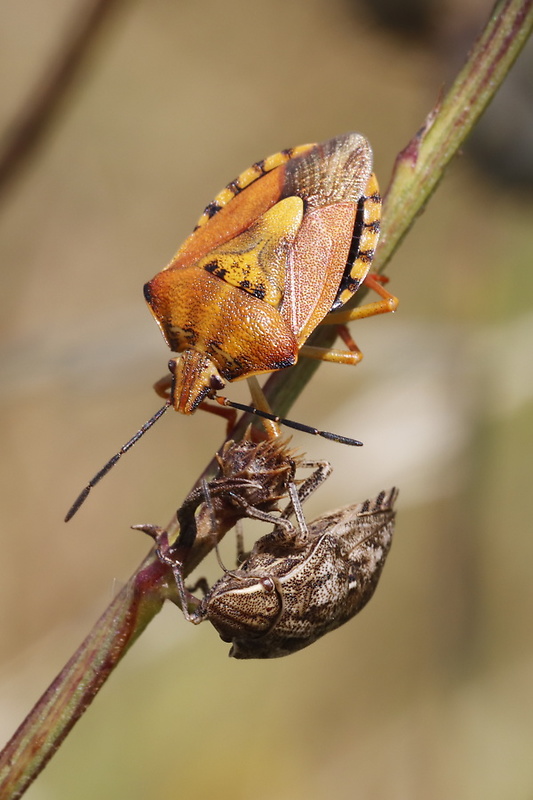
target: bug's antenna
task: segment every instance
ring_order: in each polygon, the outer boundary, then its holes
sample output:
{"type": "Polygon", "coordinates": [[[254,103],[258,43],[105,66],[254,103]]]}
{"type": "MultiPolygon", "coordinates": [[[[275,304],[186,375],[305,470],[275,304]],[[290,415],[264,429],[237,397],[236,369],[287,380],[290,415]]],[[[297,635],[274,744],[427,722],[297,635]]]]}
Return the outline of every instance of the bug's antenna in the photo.
{"type": "Polygon", "coordinates": [[[65,517],[65,522],[68,522],[77,512],[88,496],[91,490],[115,465],[124,453],[125,453],[157,422],[170,406],[170,401],[169,401],[161,408],[146,422],[143,425],[129,441],[124,445],[120,449],[91,480],[83,490],[72,505],[65,517]]]}
{"type": "Polygon", "coordinates": [[[215,400],[221,405],[232,407],[238,410],[250,413],[260,417],[297,430],[319,436],[343,444],[354,446],[364,446],[361,441],[342,436],[341,435],[317,429],[313,427],[268,413],[252,406],[246,405],[231,401],[223,397],[216,397],[215,400]]]}

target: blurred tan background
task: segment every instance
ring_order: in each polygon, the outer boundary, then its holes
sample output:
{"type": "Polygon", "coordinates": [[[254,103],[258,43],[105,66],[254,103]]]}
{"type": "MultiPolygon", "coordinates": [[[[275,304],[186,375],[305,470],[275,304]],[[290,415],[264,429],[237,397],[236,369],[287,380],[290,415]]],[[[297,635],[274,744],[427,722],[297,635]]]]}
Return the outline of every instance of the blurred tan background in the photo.
{"type": "MultiPolygon", "coordinates": [[[[449,174],[390,267],[391,288],[402,300],[397,315],[359,322],[352,330],[366,357],[357,369],[324,364],[291,417],[364,440],[365,448],[355,451],[298,433],[292,440],[311,457],[331,459],[335,474],[306,507],[308,515],[367,498],[394,484],[401,488],[395,542],[377,594],[358,619],[297,655],[266,663],[232,661],[211,626],[188,626],[174,607],[166,608],[135,646],[27,796],[30,800],[204,798],[424,800],[532,798],[533,647],[531,634],[533,542],[529,503],[533,414],[531,268],[533,255],[531,174],[532,98],[521,94],[527,69],[525,52],[497,108],[449,174]]],[[[396,154],[415,132],[458,66],[490,9],[491,2],[421,3],[402,30],[349,0],[138,2],[120,5],[42,149],[2,201],[0,229],[2,283],[1,408],[0,738],[5,742],[149,548],[143,536],[128,529],[135,522],[166,523],[224,436],[217,419],[168,414],[101,484],[68,527],[63,514],[85,483],[160,405],[150,386],[165,373],[169,353],[142,299],[142,285],[168,261],[214,194],[252,162],[284,147],[358,129],[373,142],[377,176],[385,189],[396,154]]],[[[0,57],[2,127],[11,122],[81,7],[72,0],[3,0],[0,57]]],[[[233,386],[230,397],[246,398],[246,387],[233,386]]],[[[230,533],[224,554],[231,562],[233,537],[230,533]]]]}

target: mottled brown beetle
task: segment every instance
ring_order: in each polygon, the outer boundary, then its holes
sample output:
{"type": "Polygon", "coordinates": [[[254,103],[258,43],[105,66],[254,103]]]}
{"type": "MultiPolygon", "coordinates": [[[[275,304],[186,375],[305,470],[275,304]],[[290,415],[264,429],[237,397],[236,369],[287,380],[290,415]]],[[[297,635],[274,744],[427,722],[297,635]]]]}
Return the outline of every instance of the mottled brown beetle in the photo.
{"type": "Polygon", "coordinates": [[[199,600],[184,590],[181,572],[176,575],[186,617],[195,624],[209,619],[224,641],[231,642],[230,656],[237,658],[270,658],[284,656],[306,647],[328,632],[342,625],[362,609],[373,595],[390,548],[394,527],[395,513],[393,507],[399,491],[394,488],[364,503],[348,506],[321,516],[291,537],[275,531],[259,539],[248,557],[237,570],[229,571],[199,600]],[[187,607],[196,604],[192,612],[187,607]]]}

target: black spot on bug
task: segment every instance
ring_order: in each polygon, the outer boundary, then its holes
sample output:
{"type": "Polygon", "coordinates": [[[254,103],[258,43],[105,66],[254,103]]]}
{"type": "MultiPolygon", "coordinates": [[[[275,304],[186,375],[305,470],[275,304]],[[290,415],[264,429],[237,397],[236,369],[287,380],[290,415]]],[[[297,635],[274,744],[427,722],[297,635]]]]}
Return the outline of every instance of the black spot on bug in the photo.
{"type": "Polygon", "coordinates": [[[361,284],[361,280],[353,278],[347,278],[344,287],[344,291],[349,291],[352,295],[356,292],[361,284]]]}
{"type": "Polygon", "coordinates": [[[263,300],[266,295],[266,289],[264,285],[260,284],[259,284],[254,287],[252,292],[253,296],[257,298],[258,299],[263,300]]]}
{"type": "Polygon", "coordinates": [[[252,169],[253,169],[262,173],[263,174],[265,174],[265,162],[263,159],[256,162],[252,165],[252,169]]]}
{"type": "Polygon", "coordinates": [[[375,233],[379,233],[381,227],[380,222],[380,220],[376,220],[372,222],[364,224],[365,229],[369,230],[375,233]]]}
{"type": "Polygon", "coordinates": [[[210,202],[204,210],[204,215],[211,218],[217,213],[221,210],[222,206],[215,201],[210,202]]]}
{"type": "Polygon", "coordinates": [[[362,261],[363,263],[367,264],[371,263],[374,257],[375,250],[372,248],[365,251],[359,251],[358,256],[358,260],[362,261]]]}
{"type": "Polygon", "coordinates": [[[255,284],[251,283],[248,279],[244,278],[238,284],[240,289],[260,300],[264,300],[266,293],[266,287],[262,284],[255,284]]]}
{"type": "Polygon", "coordinates": [[[217,391],[223,389],[225,385],[221,378],[214,375],[210,377],[210,388],[217,391]]]}
{"type": "Polygon", "coordinates": [[[274,369],[281,369],[293,366],[296,361],[296,360],[293,356],[292,358],[282,359],[276,362],[274,369]]]}
{"type": "MultiPolygon", "coordinates": [[[[198,338],[197,332],[191,328],[183,328],[179,326],[172,326],[169,320],[168,326],[172,350],[179,352],[185,348],[195,346],[198,338]]],[[[169,363],[169,369],[171,364],[174,364],[172,359],[169,363]]],[[[173,367],[169,371],[174,372],[173,367]]]]}
{"type": "Polygon", "coordinates": [[[143,291],[144,297],[147,303],[151,305],[152,303],[153,298],[151,290],[150,283],[146,283],[143,288],[143,291]]]}
{"type": "Polygon", "coordinates": [[[205,271],[216,276],[223,280],[225,280],[228,270],[220,265],[218,261],[214,260],[204,265],[205,271]]]}
{"type": "Polygon", "coordinates": [[[242,191],[242,187],[238,184],[238,179],[235,179],[227,185],[227,189],[232,192],[233,196],[238,194],[242,191]]]}
{"type": "Polygon", "coordinates": [[[222,352],[222,344],[220,340],[214,339],[209,339],[211,340],[207,341],[206,346],[208,352],[222,352]]]}

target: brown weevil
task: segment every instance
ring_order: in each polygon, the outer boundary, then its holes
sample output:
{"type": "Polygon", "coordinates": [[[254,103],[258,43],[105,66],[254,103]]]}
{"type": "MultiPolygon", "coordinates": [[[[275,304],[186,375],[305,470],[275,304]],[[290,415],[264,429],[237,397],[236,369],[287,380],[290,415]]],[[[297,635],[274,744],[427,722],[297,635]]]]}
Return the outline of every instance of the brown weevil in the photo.
{"type": "MultiPolygon", "coordinates": [[[[195,598],[184,589],[181,571],[174,569],[185,615],[191,622],[198,624],[206,619],[211,622],[223,640],[233,643],[229,654],[236,658],[270,658],[284,656],[306,647],[328,632],[344,624],[364,607],[373,595],[391,545],[395,518],[394,505],[399,491],[395,488],[382,492],[374,499],[324,514],[292,535],[278,529],[260,538],[238,569],[227,572],[206,592],[203,599],[195,598]]],[[[162,557],[172,567],[172,560],[162,557]]]]}

